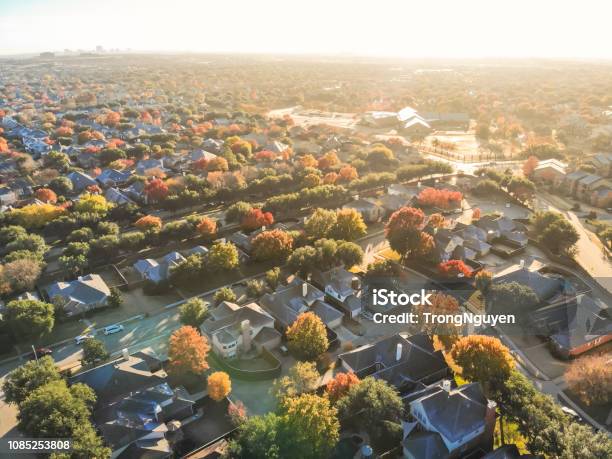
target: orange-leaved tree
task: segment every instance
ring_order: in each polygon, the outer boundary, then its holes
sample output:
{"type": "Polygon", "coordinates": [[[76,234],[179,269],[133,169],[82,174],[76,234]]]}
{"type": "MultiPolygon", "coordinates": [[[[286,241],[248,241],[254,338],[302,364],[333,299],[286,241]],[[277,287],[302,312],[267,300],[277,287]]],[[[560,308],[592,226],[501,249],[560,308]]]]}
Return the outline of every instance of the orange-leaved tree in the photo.
{"type": "Polygon", "coordinates": [[[332,379],[327,383],[326,388],[326,392],[331,402],[334,403],[344,396],[352,386],[359,383],[359,378],[352,372],[340,372],[332,379]]]}
{"type": "Polygon", "coordinates": [[[168,369],[169,373],[176,376],[193,375],[200,375],[209,368],[207,358],[210,347],[206,338],[198,333],[194,327],[188,326],[182,326],[171,335],[169,342],[168,356],[169,360],[168,369]]]}
{"type": "Polygon", "coordinates": [[[155,216],[149,215],[145,215],[137,220],[134,224],[135,227],[142,231],[152,231],[161,229],[162,223],[161,218],[155,216]]]}
{"type": "Polygon", "coordinates": [[[208,377],[207,382],[207,388],[208,394],[212,399],[216,401],[220,401],[227,397],[231,391],[231,381],[229,376],[226,372],[218,371],[213,373],[208,377]]]}
{"type": "Polygon", "coordinates": [[[208,217],[202,217],[196,227],[197,230],[200,235],[207,239],[212,239],[216,236],[217,230],[217,225],[216,221],[208,217]]]}

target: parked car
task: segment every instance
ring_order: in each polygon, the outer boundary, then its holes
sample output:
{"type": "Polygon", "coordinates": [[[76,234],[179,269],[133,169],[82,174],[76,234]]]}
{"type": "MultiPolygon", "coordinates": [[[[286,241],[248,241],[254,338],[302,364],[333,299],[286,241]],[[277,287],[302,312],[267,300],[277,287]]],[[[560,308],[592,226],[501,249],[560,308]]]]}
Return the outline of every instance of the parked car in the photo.
{"type": "Polygon", "coordinates": [[[92,334],[83,334],[85,335],[80,335],[75,338],[75,343],[78,345],[82,344],[85,340],[89,339],[94,338],[94,335],[92,334]]]}
{"type": "Polygon", "coordinates": [[[34,359],[43,357],[47,355],[51,355],[53,351],[49,348],[43,347],[39,347],[41,348],[37,348],[27,356],[30,360],[34,360],[34,359]]]}
{"type": "Polygon", "coordinates": [[[107,335],[108,335],[120,332],[124,330],[124,329],[123,325],[119,325],[115,324],[113,325],[111,325],[104,328],[104,334],[107,335]]]}
{"type": "Polygon", "coordinates": [[[562,406],[561,408],[564,413],[570,417],[577,421],[581,421],[582,419],[578,413],[574,410],[566,406],[562,406]]]}

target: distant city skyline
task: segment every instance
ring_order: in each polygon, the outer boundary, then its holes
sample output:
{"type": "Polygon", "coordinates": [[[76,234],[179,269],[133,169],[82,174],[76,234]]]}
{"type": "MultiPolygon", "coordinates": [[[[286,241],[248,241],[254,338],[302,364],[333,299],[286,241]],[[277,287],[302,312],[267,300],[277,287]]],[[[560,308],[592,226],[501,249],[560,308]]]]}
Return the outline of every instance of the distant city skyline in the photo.
{"type": "Polygon", "coordinates": [[[204,52],[310,54],[350,54],[364,56],[398,56],[410,58],[520,58],[524,57],[612,59],[612,31],[608,23],[612,13],[612,2],[593,0],[555,2],[550,0],[505,2],[484,0],[409,2],[382,0],[377,2],[313,0],[307,3],[266,0],[259,1],[237,0],[220,4],[194,0],[178,0],[171,2],[136,0],[127,1],[55,0],[0,0],[0,55],[84,49],[95,49],[99,44],[106,49],[170,52],[204,52]]]}

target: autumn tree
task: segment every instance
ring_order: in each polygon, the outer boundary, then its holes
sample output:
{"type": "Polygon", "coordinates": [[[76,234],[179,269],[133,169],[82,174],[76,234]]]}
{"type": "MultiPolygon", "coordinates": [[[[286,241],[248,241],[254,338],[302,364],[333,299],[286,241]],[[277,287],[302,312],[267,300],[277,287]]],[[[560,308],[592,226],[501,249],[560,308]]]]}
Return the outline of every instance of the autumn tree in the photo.
{"type": "Polygon", "coordinates": [[[351,387],[356,384],[360,382],[359,378],[352,372],[340,372],[335,375],[335,377],[328,382],[326,386],[326,392],[331,402],[335,403],[346,394],[351,387]]]}
{"type": "Polygon", "coordinates": [[[455,325],[451,323],[443,323],[439,324],[426,322],[424,313],[430,313],[438,315],[455,314],[460,313],[460,306],[458,301],[452,296],[439,292],[435,292],[430,298],[431,305],[420,305],[415,308],[415,311],[420,317],[421,330],[430,336],[435,337],[434,342],[440,343],[441,347],[445,350],[450,350],[458,338],[459,331],[455,325]]]}
{"type": "Polygon", "coordinates": [[[509,377],[515,363],[508,348],[502,344],[498,338],[481,335],[471,335],[462,337],[454,344],[450,354],[453,360],[460,368],[460,373],[463,378],[469,381],[480,382],[487,395],[491,396],[499,391],[509,377]]]}
{"type": "Polygon", "coordinates": [[[306,312],[299,315],[293,324],[288,327],[286,334],[289,348],[295,355],[304,360],[314,360],[328,349],[329,345],[326,328],[322,321],[317,315],[312,312],[306,312]]]}
{"type": "Polygon", "coordinates": [[[75,212],[95,214],[101,217],[105,216],[113,206],[113,204],[107,201],[104,196],[84,192],[74,204],[73,208],[75,212]]]}
{"type": "Polygon", "coordinates": [[[208,240],[211,240],[215,238],[217,233],[217,222],[209,217],[202,217],[196,227],[196,229],[200,235],[208,240]]]}
{"type": "Polygon", "coordinates": [[[440,274],[446,278],[450,279],[461,278],[469,278],[472,274],[472,270],[461,260],[449,260],[438,265],[438,270],[440,274]]]}
{"type": "Polygon", "coordinates": [[[523,164],[522,168],[523,172],[526,177],[530,177],[539,163],[539,159],[535,156],[530,156],[523,164]]]}
{"type": "Polygon", "coordinates": [[[235,293],[231,288],[227,287],[220,287],[215,293],[213,297],[214,305],[218,305],[225,301],[230,302],[234,302],[238,299],[235,293]]]}
{"type": "Polygon", "coordinates": [[[346,166],[341,167],[338,173],[339,175],[340,180],[344,181],[345,182],[349,182],[358,178],[359,176],[357,171],[355,167],[348,165],[344,165],[346,166]]]}
{"type": "Polygon", "coordinates": [[[146,183],[144,190],[146,197],[152,202],[159,202],[164,200],[168,195],[169,189],[162,179],[158,178],[153,178],[146,183]]]}
{"type": "Polygon", "coordinates": [[[229,376],[226,372],[218,371],[212,373],[207,379],[207,388],[208,394],[210,398],[216,401],[220,401],[224,399],[228,396],[231,391],[231,381],[229,376]]]}
{"type": "Polygon", "coordinates": [[[162,222],[160,217],[149,215],[145,215],[137,220],[134,224],[135,227],[140,230],[145,232],[152,231],[156,231],[160,230],[162,226],[162,222]]]}
{"type": "Polygon", "coordinates": [[[48,188],[41,188],[37,190],[36,189],[35,196],[37,200],[47,203],[54,204],[57,202],[57,197],[56,193],[52,190],[48,188]]]}
{"type": "Polygon", "coordinates": [[[200,335],[196,329],[190,326],[183,326],[171,334],[169,342],[168,353],[169,362],[168,367],[169,373],[177,377],[188,375],[200,375],[209,368],[207,361],[207,357],[210,347],[206,338],[200,335]]]}
{"type": "Polygon", "coordinates": [[[196,297],[197,298],[192,298],[179,307],[179,319],[182,324],[193,327],[198,330],[208,315],[208,306],[204,301],[196,297]]]}
{"type": "Polygon", "coordinates": [[[264,226],[271,226],[274,222],[273,214],[270,212],[264,212],[258,208],[253,208],[241,219],[241,225],[242,229],[249,231],[254,230],[260,228],[264,226]]]}
{"type": "Polygon", "coordinates": [[[412,255],[420,252],[422,239],[421,232],[425,217],[424,213],[419,209],[408,207],[403,207],[392,214],[385,227],[385,234],[392,249],[396,251],[404,260],[412,255]]]}
{"type": "Polygon", "coordinates": [[[331,230],[330,236],[336,239],[349,241],[353,241],[367,234],[367,227],[360,212],[354,209],[347,208],[349,209],[342,209],[337,211],[336,221],[331,230]]]}
{"type": "Polygon", "coordinates": [[[577,395],[587,406],[592,405],[608,405],[612,399],[612,369],[609,356],[604,354],[581,357],[573,361],[565,373],[565,379],[571,392],[577,395]]]}
{"type": "Polygon", "coordinates": [[[444,189],[428,188],[422,189],[417,198],[419,205],[437,207],[443,209],[450,209],[460,207],[463,197],[461,192],[444,189]]]}
{"type": "Polygon", "coordinates": [[[478,272],[474,278],[476,287],[481,293],[485,294],[488,290],[491,284],[493,276],[491,272],[486,270],[482,270],[478,272]]]}
{"type": "Polygon", "coordinates": [[[293,238],[285,231],[278,229],[272,230],[259,233],[252,241],[252,253],[257,260],[268,260],[272,259],[283,260],[290,254],[293,246],[293,238]]]}
{"type": "Polygon", "coordinates": [[[346,269],[349,269],[356,265],[358,265],[362,263],[364,255],[363,249],[357,244],[352,242],[342,241],[337,244],[337,246],[334,258],[338,261],[343,264],[346,269]]]}
{"type": "Polygon", "coordinates": [[[337,418],[337,410],[332,406],[327,398],[310,393],[286,399],[282,406],[281,413],[281,428],[282,436],[285,440],[285,451],[299,451],[299,457],[306,459],[317,459],[331,456],[330,455],[339,440],[340,424],[337,418]]]}
{"type": "Polygon", "coordinates": [[[11,216],[15,223],[27,229],[37,228],[41,227],[65,213],[65,209],[62,207],[47,203],[48,204],[30,204],[11,211],[11,216]]]}

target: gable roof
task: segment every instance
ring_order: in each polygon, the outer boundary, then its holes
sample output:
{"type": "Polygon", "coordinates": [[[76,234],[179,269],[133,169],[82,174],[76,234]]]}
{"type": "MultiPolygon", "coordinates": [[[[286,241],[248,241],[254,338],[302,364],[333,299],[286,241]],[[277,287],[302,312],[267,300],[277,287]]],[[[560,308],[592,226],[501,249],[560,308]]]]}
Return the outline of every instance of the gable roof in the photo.
{"type": "Polygon", "coordinates": [[[88,305],[98,303],[102,301],[110,295],[110,290],[102,277],[96,274],[91,274],[84,276],[79,276],[77,279],[70,282],[58,282],[51,285],[46,289],[49,297],[59,296],[70,301],[88,305]]]}

